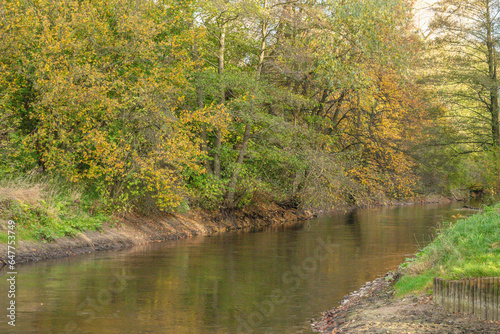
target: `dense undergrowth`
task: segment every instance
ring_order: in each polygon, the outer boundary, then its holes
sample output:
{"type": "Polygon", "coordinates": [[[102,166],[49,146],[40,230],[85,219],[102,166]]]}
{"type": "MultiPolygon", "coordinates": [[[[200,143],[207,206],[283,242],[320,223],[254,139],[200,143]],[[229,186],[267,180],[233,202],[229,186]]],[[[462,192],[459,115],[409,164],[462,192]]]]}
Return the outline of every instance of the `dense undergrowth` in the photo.
{"type": "MultiPolygon", "coordinates": [[[[0,180],[0,222],[6,222],[12,219],[16,224],[16,233],[20,240],[52,241],[58,237],[73,236],[82,231],[95,230],[100,230],[103,223],[110,221],[111,217],[97,200],[92,198],[83,192],[62,182],[51,180],[29,178],[21,179],[0,180]]],[[[0,242],[7,242],[7,235],[5,231],[7,224],[2,223],[0,229],[0,242]]]]}
{"type": "Polygon", "coordinates": [[[495,277],[500,276],[500,205],[484,208],[483,212],[453,223],[446,223],[440,228],[434,241],[417,254],[415,258],[409,259],[402,265],[405,274],[395,286],[398,293],[402,295],[413,292],[430,291],[433,277],[439,277],[447,279],[458,279],[472,277],[495,277]]]}

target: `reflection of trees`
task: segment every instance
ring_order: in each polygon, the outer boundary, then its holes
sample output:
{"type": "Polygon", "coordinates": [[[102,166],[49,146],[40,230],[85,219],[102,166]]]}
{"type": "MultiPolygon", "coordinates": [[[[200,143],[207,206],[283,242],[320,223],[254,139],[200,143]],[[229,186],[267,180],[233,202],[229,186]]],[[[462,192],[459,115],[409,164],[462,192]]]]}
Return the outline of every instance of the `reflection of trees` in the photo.
{"type": "Polygon", "coordinates": [[[217,237],[197,238],[116,252],[97,254],[90,257],[25,267],[20,284],[19,306],[27,305],[34,314],[25,313],[24,328],[41,328],[53,332],[61,331],[70,319],[88,319],[88,315],[77,314],[78,306],[88,298],[95,299],[99,292],[107,289],[114,275],[121,275],[127,278],[127,288],[119,293],[111,293],[109,304],[101,306],[89,323],[82,323],[82,332],[127,333],[139,328],[144,331],[186,333],[234,333],[238,325],[237,319],[256,310],[255,304],[267,301],[275,289],[282,289],[288,301],[277,307],[269,318],[265,318],[264,325],[285,330],[293,323],[299,326],[303,319],[309,319],[312,313],[322,311],[334,305],[342,296],[391,268],[396,268],[406,255],[416,251],[415,234],[430,230],[443,210],[437,206],[428,210],[420,205],[407,207],[360,210],[310,221],[310,229],[290,229],[282,231],[240,234],[235,233],[217,237]],[[301,266],[305,259],[310,258],[318,245],[317,238],[328,241],[335,246],[332,255],[328,257],[294,289],[282,282],[283,273],[301,266]]]}

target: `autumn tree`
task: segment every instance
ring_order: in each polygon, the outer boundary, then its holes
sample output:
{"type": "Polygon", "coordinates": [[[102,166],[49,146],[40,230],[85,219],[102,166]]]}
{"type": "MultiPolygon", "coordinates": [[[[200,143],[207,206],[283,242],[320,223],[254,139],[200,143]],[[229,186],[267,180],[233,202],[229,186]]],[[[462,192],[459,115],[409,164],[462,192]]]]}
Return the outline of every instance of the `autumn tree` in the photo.
{"type": "Polygon", "coordinates": [[[191,130],[193,121],[217,122],[205,108],[195,114],[179,110],[188,84],[188,74],[193,65],[185,47],[191,43],[191,37],[183,23],[181,8],[161,2],[146,2],[129,0],[99,1],[90,3],[68,0],[57,2],[41,0],[28,3],[2,3],[2,75],[0,79],[2,113],[12,126],[7,137],[11,150],[9,158],[28,170],[36,163],[45,171],[61,175],[71,182],[85,183],[95,189],[111,202],[129,205],[133,198],[150,197],[162,208],[175,208],[183,202],[182,186],[182,171],[187,168],[198,170],[199,145],[191,130]]]}
{"type": "Polygon", "coordinates": [[[407,70],[413,60],[415,52],[415,40],[411,35],[409,4],[402,1],[313,2],[304,2],[285,5],[277,36],[279,40],[269,59],[268,67],[279,79],[284,95],[288,95],[287,117],[295,124],[305,124],[322,136],[319,150],[312,141],[311,146],[301,153],[309,156],[308,150],[316,151],[316,158],[309,159],[307,165],[302,165],[293,178],[294,189],[300,188],[308,194],[321,193],[338,199],[339,195],[348,201],[366,197],[369,190],[383,194],[384,190],[401,196],[411,188],[412,159],[407,150],[401,150],[401,134],[405,126],[412,126],[420,112],[411,101],[417,96],[404,97],[403,93],[411,85],[407,70]],[[399,175],[400,179],[391,179],[390,175],[399,175]],[[306,190],[313,183],[316,190],[306,190]],[[387,86],[388,81],[394,82],[387,86]]]}
{"type": "Polygon", "coordinates": [[[6,158],[0,167],[1,171],[36,172],[59,177],[98,193],[106,201],[127,208],[153,204],[166,211],[196,205],[211,209],[243,206],[259,198],[271,199],[288,206],[330,205],[334,203],[358,204],[382,199],[386,196],[405,196],[412,187],[413,162],[410,151],[417,138],[408,134],[408,128],[417,133],[422,113],[418,91],[410,80],[415,41],[409,32],[409,5],[403,0],[314,1],[306,0],[225,1],[221,0],[158,1],[119,0],[84,2],[73,0],[1,3],[0,102],[1,106],[0,149],[6,158]]]}

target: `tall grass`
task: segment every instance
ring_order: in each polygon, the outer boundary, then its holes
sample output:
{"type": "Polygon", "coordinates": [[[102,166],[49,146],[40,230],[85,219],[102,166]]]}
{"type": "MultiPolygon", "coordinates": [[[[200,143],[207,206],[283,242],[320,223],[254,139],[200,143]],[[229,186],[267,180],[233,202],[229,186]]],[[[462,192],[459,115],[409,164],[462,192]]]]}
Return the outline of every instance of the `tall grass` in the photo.
{"type": "Polygon", "coordinates": [[[432,278],[436,276],[448,279],[457,279],[471,277],[493,277],[500,276],[500,204],[493,207],[485,207],[483,212],[453,223],[446,223],[439,229],[435,240],[412,259],[408,259],[402,266],[404,275],[395,287],[399,295],[402,295],[418,291],[429,291],[432,287],[432,278]]]}
{"type": "Polygon", "coordinates": [[[71,186],[66,183],[55,180],[32,177],[19,177],[0,180],[0,242],[6,242],[7,238],[6,226],[8,220],[16,221],[18,240],[33,240],[50,241],[63,236],[73,236],[80,232],[90,230],[99,230],[104,222],[109,221],[110,216],[102,211],[99,201],[85,194],[83,190],[71,186]]]}

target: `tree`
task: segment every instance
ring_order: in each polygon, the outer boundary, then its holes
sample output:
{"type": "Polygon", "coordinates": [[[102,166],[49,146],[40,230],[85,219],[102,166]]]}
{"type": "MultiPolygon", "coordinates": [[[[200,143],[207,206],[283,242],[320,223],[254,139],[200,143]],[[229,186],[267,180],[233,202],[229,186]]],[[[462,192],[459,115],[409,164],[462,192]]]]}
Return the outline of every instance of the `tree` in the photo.
{"type": "Polygon", "coordinates": [[[499,103],[499,86],[497,69],[500,26],[500,2],[496,0],[441,0],[436,3],[433,8],[435,15],[430,27],[434,30],[431,53],[442,71],[437,76],[435,71],[433,81],[438,84],[440,93],[451,112],[449,116],[454,118],[461,138],[457,142],[464,144],[462,150],[471,151],[487,149],[500,146],[499,103]]]}
{"type": "Polygon", "coordinates": [[[59,175],[71,182],[95,189],[109,202],[129,206],[140,197],[151,197],[161,209],[177,208],[183,201],[183,170],[188,169],[201,172],[198,164],[201,154],[197,139],[193,134],[193,124],[197,122],[223,127],[224,117],[214,118],[221,109],[204,108],[195,113],[182,110],[183,93],[190,89],[188,77],[194,66],[185,48],[192,43],[188,27],[184,24],[182,8],[171,3],[122,0],[83,2],[71,0],[57,2],[38,0],[30,3],[2,3],[2,38],[0,62],[3,70],[0,77],[2,114],[12,126],[3,138],[11,148],[7,158],[21,165],[19,169],[29,170],[37,163],[44,171],[59,175]]]}
{"type": "Polygon", "coordinates": [[[403,196],[411,184],[412,161],[408,151],[414,140],[404,132],[404,127],[416,129],[420,114],[419,97],[409,77],[414,41],[408,32],[409,8],[406,0],[319,1],[315,0],[230,0],[149,1],[129,0],[92,1],[64,0],[58,1],[35,0],[28,2],[6,2],[0,4],[2,37],[0,41],[0,122],[0,150],[6,154],[11,170],[27,171],[36,168],[99,192],[104,197],[133,207],[138,201],[150,203],[152,198],[159,208],[171,210],[190,201],[212,208],[241,206],[262,195],[292,205],[340,202],[358,203],[364,198],[382,198],[386,195],[403,196]]]}
{"type": "Polygon", "coordinates": [[[316,193],[325,188],[324,194],[343,193],[346,201],[355,201],[370,196],[382,199],[384,193],[400,196],[407,194],[411,188],[412,169],[413,163],[409,150],[411,139],[404,135],[404,128],[414,127],[422,111],[418,105],[418,97],[412,84],[408,69],[413,65],[416,41],[411,35],[409,15],[409,4],[403,1],[362,1],[350,2],[326,1],[320,3],[296,4],[296,8],[290,8],[281,26],[279,47],[274,50],[278,56],[272,59],[273,69],[278,69],[283,79],[281,85],[288,86],[291,92],[306,102],[290,108],[293,120],[302,119],[313,129],[324,135],[320,153],[329,152],[329,157],[309,160],[302,179],[315,185],[316,193]],[[285,56],[294,53],[294,58],[285,56]],[[317,161],[322,167],[314,166],[317,161]]]}

